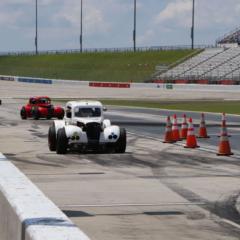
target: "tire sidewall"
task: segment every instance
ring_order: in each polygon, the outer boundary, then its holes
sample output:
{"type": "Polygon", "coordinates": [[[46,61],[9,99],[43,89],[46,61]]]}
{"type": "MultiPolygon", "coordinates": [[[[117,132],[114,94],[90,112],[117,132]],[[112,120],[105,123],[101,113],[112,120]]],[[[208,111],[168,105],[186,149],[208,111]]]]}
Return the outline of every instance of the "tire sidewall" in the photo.
{"type": "Polygon", "coordinates": [[[32,110],[32,115],[33,119],[38,120],[40,116],[40,112],[38,108],[39,107],[34,107],[32,110]]]}
{"type": "Polygon", "coordinates": [[[48,142],[49,150],[52,151],[56,151],[56,131],[55,124],[51,124],[53,125],[49,127],[48,136],[48,142]]]}
{"type": "Polygon", "coordinates": [[[20,110],[20,115],[22,119],[27,119],[27,113],[25,107],[22,107],[21,112],[20,110]]]}
{"type": "Polygon", "coordinates": [[[118,140],[116,144],[115,152],[118,153],[125,153],[126,149],[127,140],[126,129],[124,128],[120,128],[120,135],[118,140]]]}
{"type": "Polygon", "coordinates": [[[68,141],[65,130],[65,128],[60,128],[57,133],[56,148],[57,155],[58,154],[65,154],[67,153],[68,141]]]}

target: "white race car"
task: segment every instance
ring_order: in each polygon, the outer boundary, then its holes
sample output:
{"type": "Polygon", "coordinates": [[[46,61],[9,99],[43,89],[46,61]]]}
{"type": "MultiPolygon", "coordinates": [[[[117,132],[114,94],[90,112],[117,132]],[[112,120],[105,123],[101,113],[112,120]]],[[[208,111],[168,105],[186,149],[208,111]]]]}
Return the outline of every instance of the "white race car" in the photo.
{"type": "Polygon", "coordinates": [[[117,153],[124,153],[126,149],[126,132],[125,128],[121,128],[118,126],[111,125],[110,120],[104,118],[103,113],[105,109],[100,102],[96,101],[89,101],[85,100],[83,101],[71,101],[66,104],[65,115],[64,120],[55,120],[52,125],[49,129],[48,136],[48,143],[50,151],[55,151],[59,154],[66,154],[68,150],[91,151],[109,150],[113,151],[117,153]]]}

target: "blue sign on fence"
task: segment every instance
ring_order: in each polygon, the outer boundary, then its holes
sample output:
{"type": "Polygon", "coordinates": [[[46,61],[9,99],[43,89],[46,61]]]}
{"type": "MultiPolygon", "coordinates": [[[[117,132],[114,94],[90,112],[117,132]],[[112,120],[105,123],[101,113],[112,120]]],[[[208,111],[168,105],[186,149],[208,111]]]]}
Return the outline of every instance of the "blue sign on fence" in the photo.
{"type": "Polygon", "coordinates": [[[18,78],[18,79],[19,82],[30,83],[46,84],[52,84],[52,80],[41,79],[27,78],[18,78]]]}

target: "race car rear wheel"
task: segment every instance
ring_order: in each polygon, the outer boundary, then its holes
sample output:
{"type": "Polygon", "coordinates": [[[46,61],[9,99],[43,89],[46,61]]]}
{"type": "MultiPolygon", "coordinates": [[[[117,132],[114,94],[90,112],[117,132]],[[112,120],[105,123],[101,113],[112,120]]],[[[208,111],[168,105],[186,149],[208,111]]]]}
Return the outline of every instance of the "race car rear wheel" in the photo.
{"type": "Polygon", "coordinates": [[[67,153],[68,141],[65,130],[64,128],[60,128],[57,133],[56,149],[57,154],[65,154],[67,153]]]}
{"type": "Polygon", "coordinates": [[[21,118],[25,120],[26,118],[27,120],[27,113],[25,107],[23,107],[20,112],[21,118]]]}
{"type": "Polygon", "coordinates": [[[127,136],[126,135],[126,129],[124,128],[120,128],[120,136],[117,142],[116,141],[115,152],[118,153],[125,153],[126,149],[127,136]]]}
{"type": "Polygon", "coordinates": [[[52,151],[56,151],[56,131],[54,123],[53,125],[49,127],[48,136],[48,142],[49,150],[52,151]]]}

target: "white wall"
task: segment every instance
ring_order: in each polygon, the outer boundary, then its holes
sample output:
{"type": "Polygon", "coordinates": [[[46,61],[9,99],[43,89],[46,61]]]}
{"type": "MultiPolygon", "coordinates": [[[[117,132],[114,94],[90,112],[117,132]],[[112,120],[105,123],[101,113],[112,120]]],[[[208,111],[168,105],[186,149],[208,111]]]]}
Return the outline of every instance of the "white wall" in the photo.
{"type": "Polygon", "coordinates": [[[61,210],[56,207],[53,202],[48,199],[32,182],[1,154],[0,155],[0,239],[3,240],[89,240],[89,238],[79,229],[63,214],[61,210]]]}

